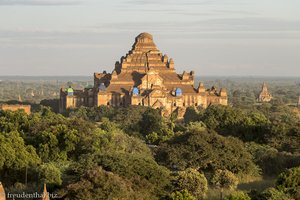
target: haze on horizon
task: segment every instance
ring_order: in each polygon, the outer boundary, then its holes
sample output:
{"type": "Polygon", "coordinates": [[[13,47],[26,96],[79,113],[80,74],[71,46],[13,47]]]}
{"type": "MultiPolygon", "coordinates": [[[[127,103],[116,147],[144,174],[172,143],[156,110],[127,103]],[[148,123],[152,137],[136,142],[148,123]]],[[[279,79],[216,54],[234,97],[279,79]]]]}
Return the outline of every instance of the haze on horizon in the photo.
{"type": "Polygon", "coordinates": [[[151,33],[157,46],[161,51],[174,59],[177,72],[194,70],[198,76],[209,75],[222,76],[300,76],[300,1],[294,0],[153,0],[117,0],[113,1],[95,0],[0,0],[0,76],[9,75],[39,76],[43,75],[54,76],[78,75],[89,76],[94,72],[111,71],[118,60],[130,50],[136,36],[143,31],[151,33]]]}

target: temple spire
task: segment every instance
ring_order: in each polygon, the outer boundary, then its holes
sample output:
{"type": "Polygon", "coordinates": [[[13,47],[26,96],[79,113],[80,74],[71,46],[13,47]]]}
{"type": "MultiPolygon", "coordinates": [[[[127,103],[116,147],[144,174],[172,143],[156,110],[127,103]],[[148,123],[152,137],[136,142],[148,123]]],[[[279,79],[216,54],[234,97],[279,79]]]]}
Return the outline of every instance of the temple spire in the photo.
{"type": "Polygon", "coordinates": [[[199,84],[197,90],[198,93],[205,93],[206,89],[203,82],[199,82],[199,84]]]}
{"type": "Polygon", "coordinates": [[[49,193],[48,194],[46,184],[44,184],[43,195],[42,196],[42,200],[50,200],[49,193]]]}
{"type": "Polygon", "coordinates": [[[267,84],[264,82],[262,86],[261,92],[260,92],[258,100],[260,102],[269,102],[271,101],[273,97],[272,96],[268,90],[267,84]]]}
{"type": "Polygon", "coordinates": [[[266,83],[264,82],[262,86],[262,91],[264,92],[268,92],[268,88],[266,83]]]}
{"type": "Polygon", "coordinates": [[[3,186],[1,182],[0,183],[0,200],[6,200],[6,194],[3,186]]]}
{"type": "Polygon", "coordinates": [[[18,100],[20,102],[22,102],[22,99],[20,94],[19,93],[18,100]]]}

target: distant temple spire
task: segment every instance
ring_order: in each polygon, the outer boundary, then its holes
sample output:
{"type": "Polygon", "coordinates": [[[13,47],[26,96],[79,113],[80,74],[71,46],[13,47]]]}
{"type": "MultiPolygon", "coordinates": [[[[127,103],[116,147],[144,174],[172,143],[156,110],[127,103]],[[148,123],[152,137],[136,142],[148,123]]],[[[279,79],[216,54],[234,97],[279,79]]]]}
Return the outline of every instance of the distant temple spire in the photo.
{"type": "Polygon", "coordinates": [[[3,186],[1,182],[0,183],[0,200],[6,200],[6,194],[3,186]]]}
{"type": "Polygon", "coordinates": [[[260,93],[258,98],[258,102],[270,102],[272,99],[273,98],[271,94],[268,90],[267,84],[264,82],[262,86],[262,89],[260,93]]]}
{"type": "Polygon", "coordinates": [[[44,188],[43,193],[42,200],[50,200],[49,193],[48,194],[46,184],[44,184],[44,188]]]}
{"type": "Polygon", "coordinates": [[[20,94],[19,93],[18,100],[20,102],[22,102],[22,99],[20,94]]]}

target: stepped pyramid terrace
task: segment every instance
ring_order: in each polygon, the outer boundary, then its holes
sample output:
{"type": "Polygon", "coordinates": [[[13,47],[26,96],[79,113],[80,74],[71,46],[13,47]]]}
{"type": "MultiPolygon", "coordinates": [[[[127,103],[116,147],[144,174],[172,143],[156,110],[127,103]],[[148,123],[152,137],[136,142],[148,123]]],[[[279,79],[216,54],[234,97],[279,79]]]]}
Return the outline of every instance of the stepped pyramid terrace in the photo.
{"type": "Polygon", "coordinates": [[[131,50],[115,64],[115,68],[110,74],[103,70],[103,73],[94,73],[94,87],[86,88],[82,90],[78,90],[71,88],[61,89],[60,94],[60,111],[63,112],[67,109],[76,107],[85,106],[89,107],[94,106],[106,105],[116,107],[120,106],[137,105],[147,106],[161,109],[164,116],[168,116],[173,112],[178,112],[179,117],[184,115],[186,107],[193,106],[201,106],[205,108],[212,104],[218,104],[227,105],[228,100],[227,96],[227,92],[224,88],[219,91],[214,87],[210,89],[206,89],[203,83],[199,83],[195,89],[195,74],[193,71],[176,74],[174,61],[165,54],[163,55],[157,48],[150,33],[141,33],[136,38],[131,50]]]}

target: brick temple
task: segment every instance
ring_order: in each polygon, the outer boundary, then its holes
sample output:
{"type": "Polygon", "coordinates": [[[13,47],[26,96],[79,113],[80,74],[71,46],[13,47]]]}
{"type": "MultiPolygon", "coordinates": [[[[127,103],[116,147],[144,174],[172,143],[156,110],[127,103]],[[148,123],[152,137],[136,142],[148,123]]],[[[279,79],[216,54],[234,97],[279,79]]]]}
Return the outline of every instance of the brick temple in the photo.
{"type": "Polygon", "coordinates": [[[77,90],[70,87],[66,89],[61,88],[60,95],[60,111],[63,112],[69,108],[74,108],[82,106],[90,107],[104,105],[116,107],[121,106],[137,105],[148,106],[154,108],[158,108],[162,110],[162,115],[168,116],[173,112],[178,112],[179,116],[183,115],[187,107],[192,106],[201,106],[204,108],[212,104],[218,104],[227,105],[228,101],[226,89],[222,88],[219,92],[215,86],[207,90],[201,81],[195,88],[195,74],[193,71],[176,74],[174,61],[165,54],[164,55],[159,51],[154,42],[151,34],[147,33],[141,33],[136,38],[131,50],[116,63],[114,69],[111,74],[104,71],[101,73],[94,73],[94,86],[81,90],[77,90]]]}

